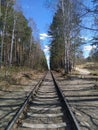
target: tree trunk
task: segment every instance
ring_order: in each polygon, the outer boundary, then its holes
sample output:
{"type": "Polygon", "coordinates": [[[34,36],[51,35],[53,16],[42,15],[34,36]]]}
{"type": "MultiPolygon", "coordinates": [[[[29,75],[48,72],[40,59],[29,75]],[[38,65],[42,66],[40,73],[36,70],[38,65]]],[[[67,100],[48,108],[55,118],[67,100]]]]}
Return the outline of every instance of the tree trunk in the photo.
{"type": "Polygon", "coordinates": [[[65,73],[68,74],[68,62],[67,64],[68,60],[67,54],[68,56],[67,49],[67,43],[66,36],[65,23],[66,19],[65,18],[65,11],[64,4],[64,0],[61,0],[62,11],[63,17],[63,21],[64,31],[63,29],[64,37],[65,48],[64,55],[65,55],[64,58],[65,56],[64,61],[65,62],[64,69],[65,73]]]}
{"type": "Polygon", "coordinates": [[[2,32],[2,36],[0,37],[2,37],[1,42],[1,57],[0,62],[1,60],[0,64],[0,68],[2,66],[3,58],[4,45],[4,37],[6,24],[7,14],[9,3],[8,1],[7,3],[5,12],[4,23],[2,32]]]}
{"type": "Polygon", "coordinates": [[[14,39],[15,35],[14,35],[16,23],[16,16],[14,14],[14,20],[12,33],[11,46],[10,54],[10,58],[9,65],[11,66],[12,65],[12,61],[13,49],[14,39]]]}

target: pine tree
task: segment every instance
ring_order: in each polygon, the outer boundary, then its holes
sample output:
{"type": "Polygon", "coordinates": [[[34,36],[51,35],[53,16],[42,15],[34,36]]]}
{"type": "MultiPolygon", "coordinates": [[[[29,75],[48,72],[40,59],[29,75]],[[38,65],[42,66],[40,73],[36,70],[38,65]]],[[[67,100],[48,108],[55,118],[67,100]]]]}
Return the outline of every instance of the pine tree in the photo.
{"type": "Polygon", "coordinates": [[[50,27],[50,29],[48,33],[52,36],[52,39],[50,47],[50,65],[51,69],[56,69],[63,68],[64,64],[64,39],[62,30],[63,28],[61,13],[61,9],[58,9],[53,18],[53,21],[50,27]]]}
{"type": "Polygon", "coordinates": [[[80,38],[79,36],[80,30],[78,26],[79,23],[81,22],[79,18],[79,14],[78,14],[76,6],[74,2],[75,1],[67,0],[61,0],[59,3],[58,9],[55,14],[53,18],[53,21],[51,25],[50,26],[49,34],[52,36],[52,40],[50,46],[50,60],[51,68],[53,69],[60,68],[64,68],[66,74],[68,74],[71,70],[75,63],[75,56],[76,50],[80,44],[80,38]]]}
{"type": "Polygon", "coordinates": [[[13,66],[27,66],[33,68],[39,69],[38,67],[40,66],[40,68],[45,69],[47,68],[47,64],[46,59],[44,55],[40,45],[40,41],[38,41],[35,35],[33,35],[37,33],[37,31],[36,29],[34,34],[32,32],[34,28],[34,27],[29,26],[29,22],[25,17],[20,9],[15,7],[15,0],[2,0],[1,9],[2,7],[2,15],[0,18],[0,39],[0,65],[13,66]]]}

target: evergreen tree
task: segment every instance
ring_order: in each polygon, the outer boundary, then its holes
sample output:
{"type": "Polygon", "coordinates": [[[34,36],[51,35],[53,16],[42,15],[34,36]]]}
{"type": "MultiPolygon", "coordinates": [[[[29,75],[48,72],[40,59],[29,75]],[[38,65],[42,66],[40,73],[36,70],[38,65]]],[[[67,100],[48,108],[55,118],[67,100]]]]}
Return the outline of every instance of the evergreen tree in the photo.
{"type": "Polygon", "coordinates": [[[51,69],[56,69],[63,68],[64,66],[64,39],[62,30],[63,28],[62,20],[61,13],[62,15],[61,10],[62,9],[58,9],[53,18],[53,21],[50,27],[49,34],[50,35],[52,36],[52,39],[50,47],[50,65],[51,69]]]}
{"type": "Polygon", "coordinates": [[[58,2],[60,3],[59,4],[58,9],[55,14],[53,18],[53,21],[51,25],[50,26],[49,34],[52,36],[52,39],[50,47],[50,59],[51,69],[55,69],[64,68],[65,72],[65,73],[69,73],[74,65],[75,65],[75,54],[77,49],[80,44],[80,34],[79,36],[80,30],[78,24],[81,22],[79,18],[79,14],[78,14],[75,2],[70,0],[62,0],[58,2]]]}
{"type": "Polygon", "coordinates": [[[32,32],[34,28],[29,26],[29,22],[25,17],[20,9],[15,7],[15,0],[2,0],[1,3],[2,12],[2,16],[0,18],[0,38],[0,65],[13,66],[15,65],[20,66],[27,66],[33,68],[40,69],[38,68],[40,65],[40,68],[45,69],[47,68],[47,65],[45,57],[41,48],[40,43],[37,39],[36,41],[35,34],[34,36],[32,32]],[[35,66],[37,67],[34,67],[35,66]]]}

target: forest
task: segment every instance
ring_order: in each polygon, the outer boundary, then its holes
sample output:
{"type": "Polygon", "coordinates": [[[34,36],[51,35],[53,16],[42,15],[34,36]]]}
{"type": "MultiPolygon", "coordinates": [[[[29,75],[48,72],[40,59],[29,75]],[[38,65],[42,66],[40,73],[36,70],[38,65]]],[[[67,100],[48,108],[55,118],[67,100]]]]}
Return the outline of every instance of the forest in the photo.
{"type": "Polygon", "coordinates": [[[54,15],[52,23],[50,26],[48,33],[51,37],[50,52],[50,63],[51,69],[57,70],[62,69],[68,74],[76,65],[77,64],[82,64],[87,61],[92,62],[98,62],[98,1],[96,0],[91,1],[75,0],[59,0],[58,3],[57,9],[54,15]],[[83,33],[84,30],[84,32],[89,31],[88,33],[92,35],[90,39],[89,43],[92,47],[91,51],[88,57],[86,58],[84,58],[83,54],[83,50],[82,46],[87,44],[87,43],[84,38],[80,35],[83,33]],[[87,1],[89,4],[88,6],[86,3],[87,1]],[[89,24],[88,20],[89,22],[90,20],[91,24],[89,24]],[[85,24],[84,22],[85,19],[85,24]]]}
{"type": "Polygon", "coordinates": [[[47,69],[47,64],[46,60],[45,55],[41,47],[40,42],[38,35],[36,24],[34,22],[32,18],[31,18],[28,20],[26,19],[21,10],[21,6],[20,8],[19,5],[16,4],[16,1],[12,0],[1,0],[1,7],[0,28],[0,67],[5,66],[10,66],[8,67],[15,66],[25,66],[29,67],[33,69],[47,69]]]}
{"type": "MultiPolygon", "coordinates": [[[[52,23],[49,25],[48,34],[51,38],[50,39],[50,46],[49,44],[50,52],[50,67],[52,70],[56,70],[63,69],[66,74],[67,74],[77,65],[75,64],[80,64],[86,61],[90,62],[88,61],[98,62],[98,1],[96,0],[90,1],[91,6],[84,4],[85,2],[81,0],[55,0],[56,5],[55,14],[54,12],[52,23]],[[90,40],[90,44],[93,48],[90,53],[89,57],[85,58],[84,59],[82,46],[86,44],[87,44],[85,40],[81,35],[81,31],[82,32],[85,31],[89,30],[89,34],[93,32],[92,36],[90,40]],[[92,24],[90,25],[86,23],[86,24],[83,23],[84,19],[87,19],[91,19],[92,24]]],[[[37,28],[33,18],[30,18],[28,21],[25,16],[24,16],[20,6],[16,4],[16,0],[1,0],[0,9],[0,63],[0,67],[5,66],[25,66],[29,67],[33,69],[47,69],[47,63],[44,52],[42,50],[37,28]]],[[[47,3],[49,2],[48,0],[47,3]]]]}
{"type": "Polygon", "coordinates": [[[0,130],[59,130],[98,130],[98,0],[0,0],[0,130]]]}

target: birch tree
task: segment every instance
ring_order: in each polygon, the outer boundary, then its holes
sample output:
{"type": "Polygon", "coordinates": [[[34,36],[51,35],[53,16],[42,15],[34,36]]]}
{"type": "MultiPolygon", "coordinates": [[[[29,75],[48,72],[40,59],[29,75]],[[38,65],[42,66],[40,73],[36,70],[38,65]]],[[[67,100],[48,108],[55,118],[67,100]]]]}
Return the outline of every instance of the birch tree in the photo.
{"type": "Polygon", "coordinates": [[[70,0],[60,0],[59,2],[58,9],[54,15],[52,24],[50,26],[50,33],[48,33],[52,36],[51,40],[50,49],[50,62],[53,69],[58,68],[60,68],[60,64],[63,63],[64,63],[61,68],[64,66],[64,70],[67,75],[70,71],[71,71],[74,64],[75,58],[75,53],[76,49],[79,45],[80,44],[79,39],[80,39],[79,36],[80,29],[79,29],[78,25],[80,22],[79,16],[75,7],[76,7],[74,2],[70,0]],[[60,59],[63,59],[63,61],[62,63],[60,59]],[[64,47],[63,48],[63,49],[60,48],[64,47]],[[61,55],[62,53],[62,57],[61,55]],[[59,58],[59,62],[58,60],[59,58]],[[61,46],[58,46],[59,45],[61,46]],[[59,52],[61,53],[58,53],[59,52]]]}
{"type": "Polygon", "coordinates": [[[13,51],[13,47],[15,36],[15,30],[17,17],[15,15],[15,11],[14,13],[13,11],[14,15],[13,27],[12,34],[11,44],[10,55],[10,61],[9,62],[11,63],[9,63],[11,67],[12,61],[13,51]]]}
{"type": "Polygon", "coordinates": [[[72,55],[71,51],[72,52],[71,50],[73,41],[72,35],[78,32],[77,36],[75,37],[77,37],[79,33],[79,29],[77,28],[77,24],[78,25],[80,21],[78,17],[78,14],[75,10],[75,6],[74,1],[68,0],[60,0],[62,10],[63,18],[63,25],[64,29],[63,30],[64,34],[65,50],[65,73],[69,73],[71,71],[72,67],[72,55]]]}
{"type": "Polygon", "coordinates": [[[46,69],[47,67],[47,65],[45,57],[41,48],[39,39],[37,34],[38,34],[37,30],[35,28],[33,24],[33,26],[29,26],[29,22],[25,17],[23,14],[22,10],[21,10],[20,6],[15,7],[15,0],[3,0],[3,2],[1,5],[2,11],[2,15],[0,18],[0,42],[1,40],[0,45],[0,67],[1,65],[12,66],[27,66],[33,68],[33,67],[37,69],[42,68],[42,69],[46,69]],[[35,31],[34,33],[31,31],[35,31]],[[35,35],[36,33],[36,37],[35,35]]]}
{"type": "MultiPolygon", "coordinates": [[[[2,65],[2,62],[3,62],[3,51],[4,51],[4,38],[5,38],[5,28],[6,28],[7,14],[8,13],[8,7],[9,7],[10,1],[6,1],[6,2],[4,2],[3,4],[5,4],[4,8],[5,7],[4,11],[5,13],[4,13],[4,19],[3,19],[3,15],[1,16],[2,17],[2,22],[3,22],[3,28],[1,33],[2,33],[2,38],[1,38],[1,53],[0,53],[0,66],[2,65]]],[[[1,4],[2,4],[2,3],[1,4]]],[[[3,5],[2,5],[3,6],[3,5]]]]}

